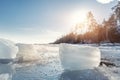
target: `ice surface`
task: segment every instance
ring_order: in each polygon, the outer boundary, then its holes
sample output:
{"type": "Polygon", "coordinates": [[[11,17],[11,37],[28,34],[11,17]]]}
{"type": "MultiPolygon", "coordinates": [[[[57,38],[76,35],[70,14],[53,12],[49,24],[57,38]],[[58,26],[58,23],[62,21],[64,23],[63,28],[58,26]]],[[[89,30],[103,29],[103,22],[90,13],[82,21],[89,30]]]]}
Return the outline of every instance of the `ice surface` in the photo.
{"type": "MultiPolygon", "coordinates": [[[[38,45],[30,45],[33,46],[34,52],[38,52],[34,55],[45,57],[44,60],[47,60],[48,62],[44,64],[39,64],[39,61],[28,62],[22,63],[2,64],[0,64],[0,80],[120,80],[120,66],[114,67],[116,66],[111,67],[105,66],[100,66],[96,68],[92,69],[78,70],[72,71],[68,71],[64,70],[64,67],[62,67],[61,62],[59,56],[59,45],[49,44],[42,44],[38,45]],[[44,54],[43,56],[41,55],[44,54]]],[[[101,57],[105,59],[107,59],[111,62],[115,62],[117,65],[120,64],[120,58],[119,60],[120,54],[120,46],[109,46],[105,45],[107,46],[101,46],[99,47],[101,51],[101,57]],[[117,64],[116,62],[117,60],[117,64]]],[[[80,47],[86,48],[88,44],[84,44],[84,45],[79,44],[80,47]]],[[[78,45],[70,45],[70,46],[74,47],[78,46],[78,45]]],[[[32,48],[29,49],[30,53],[32,48]]],[[[20,46],[23,47],[25,47],[26,43],[24,46],[20,46]]],[[[91,46],[95,46],[93,45],[88,45],[91,46]]],[[[88,51],[89,49],[85,50],[88,51]]],[[[78,49],[77,47],[76,51],[78,49]]],[[[25,54],[26,56],[28,55],[26,54],[25,54]]],[[[30,56],[29,53],[28,56],[30,56]]],[[[83,56],[83,55],[84,54],[80,55],[83,56]]],[[[25,49],[27,48],[22,48],[25,49]]],[[[68,49],[67,47],[66,50],[68,49]]],[[[24,57],[24,52],[23,55],[24,57]]],[[[70,59],[69,56],[68,58],[70,59]]],[[[67,46],[66,44],[65,46],[67,46]]],[[[75,48],[71,48],[73,49],[75,48]]],[[[27,49],[28,51],[28,48],[27,49]]],[[[87,56],[87,53],[86,54],[87,56]]]]}
{"type": "Polygon", "coordinates": [[[88,69],[82,70],[70,71],[66,71],[62,73],[59,80],[108,80],[108,77],[104,76],[102,73],[97,70],[97,68],[95,69],[88,69]]]}
{"type": "Polygon", "coordinates": [[[38,55],[36,49],[35,50],[34,45],[30,44],[17,44],[17,45],[19,49],[19,51],[17,55],[17,59],[18,57],[20,61],[32,61],[37,60],[41,57],[39,56],[38,55]]]}
{"type": "Polygon", "coordinates": [[[61,44],[59,48],[59,52],[62,65],[65,70],[78,70],[89,69],[93,69],[94,67],[98,67],[98,66],[100,62],[100,56],[101,58],[100,53],[100,52],[99,48],[95,47],[85,46],[74,45],[68,44],[61,44]]]}
{"type": "Polygon", "coordinates": [[[101,54],[102,61],[105,61],[110,62],[116,65],[117,67],[120,66],[120,46],[100,46],[101,54]]]}
{"type": "Polygon", "coordinates": [[[11,41],[4,39],[0,39],[0,59],[11,59],[15,58],[18,51],[18,47],[11,41]]]}
{"type": "Polygon", "coordinates": [[[12,66],[9,64],[0,64],[0,80],[12,80],[12,74],[14,69],[13,66],[12,66]]]}

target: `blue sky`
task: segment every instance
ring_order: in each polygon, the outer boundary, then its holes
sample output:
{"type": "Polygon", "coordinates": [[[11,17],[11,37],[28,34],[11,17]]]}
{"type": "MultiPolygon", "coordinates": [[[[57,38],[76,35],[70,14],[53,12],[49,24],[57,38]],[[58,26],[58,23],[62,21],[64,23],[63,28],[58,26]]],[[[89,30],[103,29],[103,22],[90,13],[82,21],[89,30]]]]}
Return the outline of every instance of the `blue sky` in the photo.
{"type": "Polygon", "coordinates": [[[117,0],[107,4],[103,4],[98,2],[95,0],[0,0],[0,37],[3,38],[9,39],[16,42],[29,43],[48,43],[54,41],[58,38],[62,36],[64,34],[70,31],[70,29],[76,24],[72,24],[72,20],[71,15],[74,15],[74,11],[75,12],[86,9],[87,10],[92,11],[95,16],[95,17],[99,23],[101,22],[103,18],[105,18],[109,17],[111,13],[111,9],[117,2],[117,0]]]}

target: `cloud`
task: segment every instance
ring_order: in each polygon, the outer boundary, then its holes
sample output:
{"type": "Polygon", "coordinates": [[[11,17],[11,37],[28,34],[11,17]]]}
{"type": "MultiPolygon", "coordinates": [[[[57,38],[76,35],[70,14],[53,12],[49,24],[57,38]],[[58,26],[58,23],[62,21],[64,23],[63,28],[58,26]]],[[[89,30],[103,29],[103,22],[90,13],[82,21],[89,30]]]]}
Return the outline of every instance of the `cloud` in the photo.
{"type": "MultiPolygon", "coordinates": [[[[106,4],[111,2],[115,0],[96,0],[99,2],[103,4],[106,4]]],[[[119,0],[119,1],[120,1],[120,0],[119,0]]]]}

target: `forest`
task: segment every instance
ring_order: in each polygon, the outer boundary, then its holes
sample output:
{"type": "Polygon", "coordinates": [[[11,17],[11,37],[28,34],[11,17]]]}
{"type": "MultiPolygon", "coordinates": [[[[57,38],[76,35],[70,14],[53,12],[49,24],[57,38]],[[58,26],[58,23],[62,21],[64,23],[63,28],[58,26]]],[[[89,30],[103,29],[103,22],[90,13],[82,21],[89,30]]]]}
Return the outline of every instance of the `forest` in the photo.
{"type": "Polygon", "coordinates": [[[112,14],[109,15],[111,16],[107,19],[108,20],[104,19],[101,24],[98,23],[94,17],[93,13],[90,11],[88,12],[86,16],[87,18],[86,22],[83,24],[77,24],[74,29],[75,30],[73,30],[69,33],[65,35],[64,34],[61,38],[57,39],[54,43],[56,44],[63,43],[71,43],[73,44],[82,43],[80,44],[89,43],[87,44],[91,43],[89,44],[94,43],[120,43],[120,1],[118,1],[117,5],[116,5],[110,9],[112,9],[112,14]],[[82,28],[84,27],[87,26],[88,28],[88,29],[85,33],[81,34],[82,28]]]}

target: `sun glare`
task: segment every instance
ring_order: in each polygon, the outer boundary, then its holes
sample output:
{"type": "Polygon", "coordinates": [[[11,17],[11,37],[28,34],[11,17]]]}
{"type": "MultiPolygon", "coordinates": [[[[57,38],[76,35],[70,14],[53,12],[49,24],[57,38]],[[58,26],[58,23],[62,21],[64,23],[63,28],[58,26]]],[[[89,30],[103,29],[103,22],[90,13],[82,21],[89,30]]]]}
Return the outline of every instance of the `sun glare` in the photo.
{"type": "Polygon", "coordinates": [[[88,26],[86,26],[87,16],[87,14],[89,11],[85,9],[82,10],[74,11],[71,16],[71,19],[70,19],[73,27],[75,27],[77,28],[73,29],[73,31],[79,34],[83,34],[88,31],[88,26]],[[77,25],[79,26],[76,26],[77,25]]]}
{"type": "Polygon", "coordinates": [[[73,22],[71,23],[75,24],[84,23],[86,21],[86,17],[88,10],[81,10],[79,11],[75,11],[72,15],[72,20],[73,22]]]}

